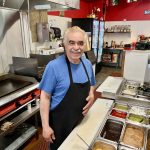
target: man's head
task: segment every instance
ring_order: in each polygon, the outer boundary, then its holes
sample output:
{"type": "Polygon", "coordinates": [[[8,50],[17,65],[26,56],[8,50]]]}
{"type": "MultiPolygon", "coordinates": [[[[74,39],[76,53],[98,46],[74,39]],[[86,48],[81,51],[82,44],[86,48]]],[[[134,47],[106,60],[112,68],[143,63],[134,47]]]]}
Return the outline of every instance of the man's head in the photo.
{"type": "Polygon", "coordinates": [[[87,35],[84,30],[83,30],[80,28],[76,26],[69,28],[65,31],[64,35],[64,39],[63,41],[66,52],[66,54],[70,62],[74,63],[78,63],[80,62],[80,58],[82,55],[84,51],[85,44],[87,39],[87,35]]]}

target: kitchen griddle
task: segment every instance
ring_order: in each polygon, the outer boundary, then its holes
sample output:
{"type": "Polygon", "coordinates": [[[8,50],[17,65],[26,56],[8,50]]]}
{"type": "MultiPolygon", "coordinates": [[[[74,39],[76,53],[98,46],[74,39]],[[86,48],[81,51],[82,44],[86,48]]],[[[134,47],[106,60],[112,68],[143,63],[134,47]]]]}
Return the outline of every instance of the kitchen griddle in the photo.
{"type": "Polygon", "coordinates": [[[8,79],[2,80],[0,82],[0,98],[16,91],[32,84],[32,82],[20,80],[9,78],[8,79]]]}

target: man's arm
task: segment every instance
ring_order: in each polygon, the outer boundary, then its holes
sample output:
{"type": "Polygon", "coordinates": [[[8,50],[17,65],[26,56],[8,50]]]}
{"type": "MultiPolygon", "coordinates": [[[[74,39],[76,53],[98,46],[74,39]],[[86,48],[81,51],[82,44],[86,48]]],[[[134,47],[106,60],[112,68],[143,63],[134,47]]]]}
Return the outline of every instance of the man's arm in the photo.
{"type": "Polygon", "coordinates": [[[51,142],[49,143],[53,143],[53,141],[55,138],[53,129],[49,126],[49,118],[50,102],[51,96],[49,94],[42,90],[41,92],[40,101],[40,112],[42,124],[43,130],[43,136],[45,140],[51,142]]]}
{"type": "Polygon", "coordinates": [[[86,101],[88,101],[88,102],[84,108],[83,109],[82,115],[83,113],[84,117],[88,112],[91,106],[93,105],[94,101],[94,92],[95,88],[96,87],[92,86],[91,85],[90,90],[88,97],[87,96],[86,101]]]}

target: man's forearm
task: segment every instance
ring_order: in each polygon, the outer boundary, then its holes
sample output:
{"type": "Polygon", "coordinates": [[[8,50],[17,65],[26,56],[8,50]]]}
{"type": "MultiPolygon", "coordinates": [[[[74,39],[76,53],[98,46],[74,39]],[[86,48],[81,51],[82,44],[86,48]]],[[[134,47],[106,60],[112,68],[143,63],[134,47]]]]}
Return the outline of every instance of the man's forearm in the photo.
{"type": "Polygon", "coordinates": [[[42,124],[42,127],[45,128],[49,127],[49,116],[50,102],[50,96],[46,94],[44,93],[46,92],[41,92],[40,105],[40,112],[42,124]]]}
{"type": "Polygon", "coordinates": [[[94,92],[95,88],[96,87],[92,86],[91,85],[89,94],[93,94],[94,96],[94,92]]]}

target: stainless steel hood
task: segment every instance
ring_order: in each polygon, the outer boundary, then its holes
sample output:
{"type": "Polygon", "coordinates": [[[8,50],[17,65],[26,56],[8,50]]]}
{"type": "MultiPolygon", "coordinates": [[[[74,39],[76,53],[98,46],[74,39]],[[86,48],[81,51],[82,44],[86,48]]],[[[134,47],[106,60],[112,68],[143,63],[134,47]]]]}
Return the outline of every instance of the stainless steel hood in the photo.
{"type": "MultiPolygon", "coordinates": [[[[19,11],[25,11],[40,10],[57,11],[61,11],[71,9],[76,9],[74,8],[69,6],[68,4],[64,5],[52,2],[50,1],[52,0],[0,0],[0,34],[0,43],[1,43],[7,31],[20,17],[19,11]]],[[[74,0],[75,4],[77,4],[77,8],[79,5],[78,0],[74,0]]],[[[66,2],[68,1],[64,1],[64,3],[66,2]]]]}
{"type": "Polygon", "coordinates": [[[6,9],[0,9],[0,43],[1,43],[5,35],[5,34],[10,27],[18,20],[20,16],[18,11],[6,9]]]}
{"type": "Polygon", "coordinates": [[[68,6],[70,5],[65,5],[64,3],[64,5],[52,2],[48,0],[0,0],[0,8],[6,9],[5,8],[20,10],[36,10],[45,9],[49,11],[58,11],[56,10],[61,11],[66,10],[75,9],[75,8],[68,6]]]}

